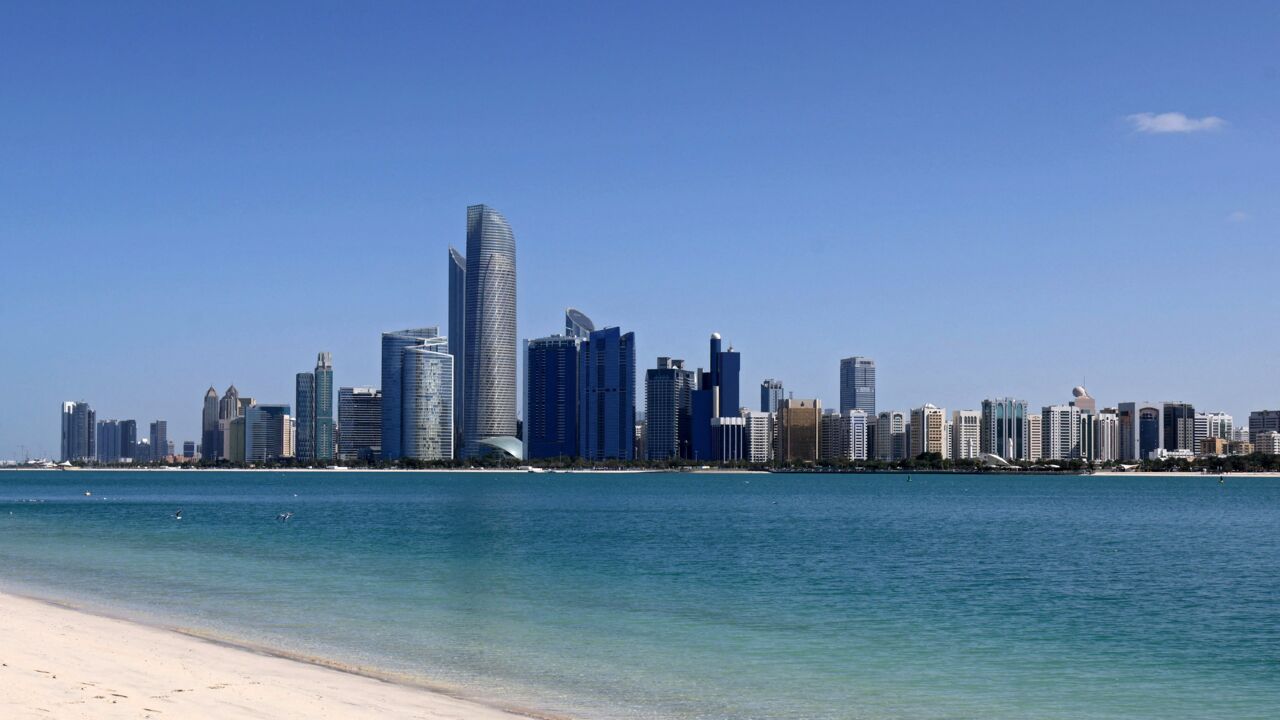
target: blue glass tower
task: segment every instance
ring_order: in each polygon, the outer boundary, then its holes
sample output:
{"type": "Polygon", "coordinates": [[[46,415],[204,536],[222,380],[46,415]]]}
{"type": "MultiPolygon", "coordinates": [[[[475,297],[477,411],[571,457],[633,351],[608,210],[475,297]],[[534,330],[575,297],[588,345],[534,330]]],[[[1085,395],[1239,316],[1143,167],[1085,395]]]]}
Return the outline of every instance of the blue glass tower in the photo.
{"type": "Polygon", "coordinates": [[[715,449],[712,436],[712,419],[722,417],[737,417],[740,411],[740,354],[732,349],[723,352],[720,333],[713,333],[710,340],[709,370],[701,374],[699,389],[692,394],[692,417],[691,440],[693,459],[706,461],[722,459],[715,449]]]}
{"type": "Polygon", "coordinates": [[[617,327],[593,331],[581,348],[579,438],[581,456],[590,460],[620,459],[629,460],[634,458],[635,407],[635,352],[634,333],[622,334],[617,327]]]}
{"type": "Polygon", "coordinates": [[[557,335],[528,341],[526,349],[526,363],[524,429],[525,457],[529,459],[578,456],[579,428],[578,422],[579,388],[578,375],[581,338],[557,335]]]}
{"type": "Polygon", "coordinates": [[[295,455],[299,461],[309,461],[315,458],[315,439],[314,435],[315,425],[315,392],[316,388],[315,377],[312,372],[301,372],[296,374],[295,390],[296,426],[294,439],[295,445],[295,455]]]}
{"type": "Polygon", "coordinates": [[[411,347],[420,346],[439,335],[437,326],[386,333],[382,333],[382,459],[393,460],[403,457],[402,438],[402,391],[405,350],[411,347]]]}

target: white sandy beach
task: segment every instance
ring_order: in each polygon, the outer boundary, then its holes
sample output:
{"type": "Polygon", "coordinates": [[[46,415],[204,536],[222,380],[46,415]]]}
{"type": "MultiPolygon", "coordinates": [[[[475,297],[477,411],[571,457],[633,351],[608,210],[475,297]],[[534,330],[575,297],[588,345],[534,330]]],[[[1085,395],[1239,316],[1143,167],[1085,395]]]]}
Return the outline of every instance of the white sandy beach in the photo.
{"type": "Polygon", "coordinates": [[[0,718],[205,718],[228,719],[273,718],[429,718],[435,720],[514,720],[523,716],[439,693],[314,664],[225,645],[177,632],[87,613],[31,599],[0,593],[0,718]]]}

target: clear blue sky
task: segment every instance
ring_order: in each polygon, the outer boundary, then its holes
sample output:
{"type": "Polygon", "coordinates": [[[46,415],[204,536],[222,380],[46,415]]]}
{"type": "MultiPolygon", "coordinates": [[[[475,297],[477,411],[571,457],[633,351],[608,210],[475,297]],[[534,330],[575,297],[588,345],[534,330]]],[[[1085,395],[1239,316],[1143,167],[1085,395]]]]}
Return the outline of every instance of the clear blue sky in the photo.
{"type": "Polygon", "coordinates": [[[707,334],[718,330],[743,353],[744,397],[754,400],[759,379],[777,376],[797,395],[837,402],[838,358],[860,353],[878,360],[881,408],[976,408],[984,396],[1014,394],[1037,406],[1064,401],[1083,378],[1103,405],[1131,399],[1182,399],[1237,415],[1280,404],[1280,273],[1276,255],[1280,212],[1280,3],[709,3],[13,3],[0,5],[0,328],[0,457],[57,453],[60,401],[88,399],[102,418],[168,419],[172,440],[196,439],[203,390],[233,383],[261,401],[292,402],[293,374],[331,350],[337,385],[378,384],[380,331],[446,321],[446,247],[464,244],[465,205],[484,201],[505,213],[518,236],[520,338],[551,334],[567,305],[636,333],[642,367],[662,353],[705,364],[707,334]]]}

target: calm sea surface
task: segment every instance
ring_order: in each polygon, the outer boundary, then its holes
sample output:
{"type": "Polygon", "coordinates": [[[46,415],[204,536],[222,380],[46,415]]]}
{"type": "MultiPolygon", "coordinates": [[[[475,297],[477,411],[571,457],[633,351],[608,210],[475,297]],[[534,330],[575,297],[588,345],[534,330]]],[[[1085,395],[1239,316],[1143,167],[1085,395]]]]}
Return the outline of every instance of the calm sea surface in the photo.
{"type": "Polygon", "coordinates": [[[0,586],[453,685],[470,694],[588,718],[1271,718],[1280,716],[1280,482],[1275,479],[1024,477],[931,475],[747,475],[83,472],[0,472],[0,586]]]}

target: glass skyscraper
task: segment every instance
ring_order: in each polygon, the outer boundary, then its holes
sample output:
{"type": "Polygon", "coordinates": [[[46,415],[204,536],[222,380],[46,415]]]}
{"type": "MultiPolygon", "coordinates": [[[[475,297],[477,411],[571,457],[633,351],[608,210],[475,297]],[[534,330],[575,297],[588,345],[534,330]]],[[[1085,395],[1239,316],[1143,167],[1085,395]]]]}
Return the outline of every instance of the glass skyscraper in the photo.
{"type": "Polygon", "coordinates": [[[61,459],[65,462],[70,461],[86,461],[96,458],[96,414],[86,402],[63,402],[62,407],[61,459]]]}
{"type": "Polygon", "coordinates": [[[646,370],[646,459],[655,460],[687,459],[691,457],[692,392],[696,389],[697,380],[695,372],[685,369],[683,360],[659,357],[655,368],[646,370]]]}
{"type": "Polygon", "coordinates": [[[875,395],[876,369],[874,361],[864,357],[854,356],[840,360],[840,412],[843,414],[855,409],[864,411],[870,417],[876,417],[876,399],[875,395]]]}
{"type": "Polygon", "coordinates": [[[580,311],[573,308],[567,308],[565,312],[565,335],[582,339],[587,339],[591,333],[596,329],[594,324],[589,317],[580,311]]]}
{"type": "Polygon", "coordinates": [[[330,352],[320,352],[317,357],[317,362],[314,372],[314,400],[313,443],[314,459],[321,461],[332,461],[334,454],[333,364],[330,352]]]}
{"type": "Polygon", "coordinates": [[[996,455],[1006,460],[1025,460],[1032,459],[1032,452],[1027,401],[1005,398],[983,400],[982,406],[982,421],[980,442],[982,452],[996,455]]]}
{"type": "Polygon", "coordinates": [[[463,423],[464,393],[466,358],[465,348],[466,284],[466,260],[455,248],[449,247],[449,254],[448,293],[449,291],[448,324],[449,353],[454,357],[454,391],[453,404],[455,439],[455,448],[459,444],[463,423]]]}
{"type": "Polygon", "coordinates": [[[483,205],[474,205],[467,208],[467,233],[464,332],[463,431],[463,456],[471,457],[484,452],[479,442],[487,438],[516,435],[516,391],[516,261],[514,236],[505,218],[493,208],[483,205]]]}
{"type": "Polygon", "coordinates": [[[711,419],[718,417],[738,417],[740,412],[740,354],[731,348],[727,351],[722,351],[722,340],[719,333],[712,333],[710,340],[709,369],[699,376],[699,388],[691,394],[692,418],[690,436],[692,459],[705,461],[715,459],[716,454],[713,447],[711,428],[711,419]]]}
{"type": "Polygon", "coordinates": [[[622,459],[629,460],[634,458],[635,410],[635,350],[634,333],[621,334],[617,327],[593,331],[581,348],[579,442],[581,456],[589,460],[622,459]]]}
{"type": "Polygon", "coordinates": [[[761,382],[760,395],[760,411],[772,413],[777,411],[778,404],[783,398],[784,387],[781,381],[773,379],[767,379],[761,382]]]}
{"type": "Polygon", "coordinates": [[[557,335],[528,341],[526,348],[525,402],[523,432],[525,458],[530,459],[578,456],[579,427],[578,423],[579,403],[579,353],[582,340],[575,336],[557,335]]]}
{"type": "Polygon", "coordinates": [[[314,448],[315,412],[315,375],[311,372],[301,372],[296,374],[295,391],[295,404],[297,425],[294,437],[295,443],[295,455],[301,461],[309,461],[315,458],[314,448]]]}
{"type": "Polygon", "coordinates": [[[338,420],[341,431],[338,452],[339,459],[344,460],[364,459],[369,460],[376,459],[381,447],[382,396],[378,389],[366,387],[342,387],[338,394],[338,420]]]}
{"type": "Polygon", "coordinates": [[[400,391],[401,419],[400,457],[421,460],[445,460],[454,458],[454,437],[452,400],[454,372],[452,356],[448,354],[447,338],[436,337],[403,349],[402,380],[400,391]]]}
{"type": "Polygon", "coordinates": [[[402,447],[402,399],[403,367],[406,348],[423,345],[439,336],[438,327],[421,328],[382,333],[381,363],[382,377],[382,459],[393,460],[404,457],[402,447]]]}

